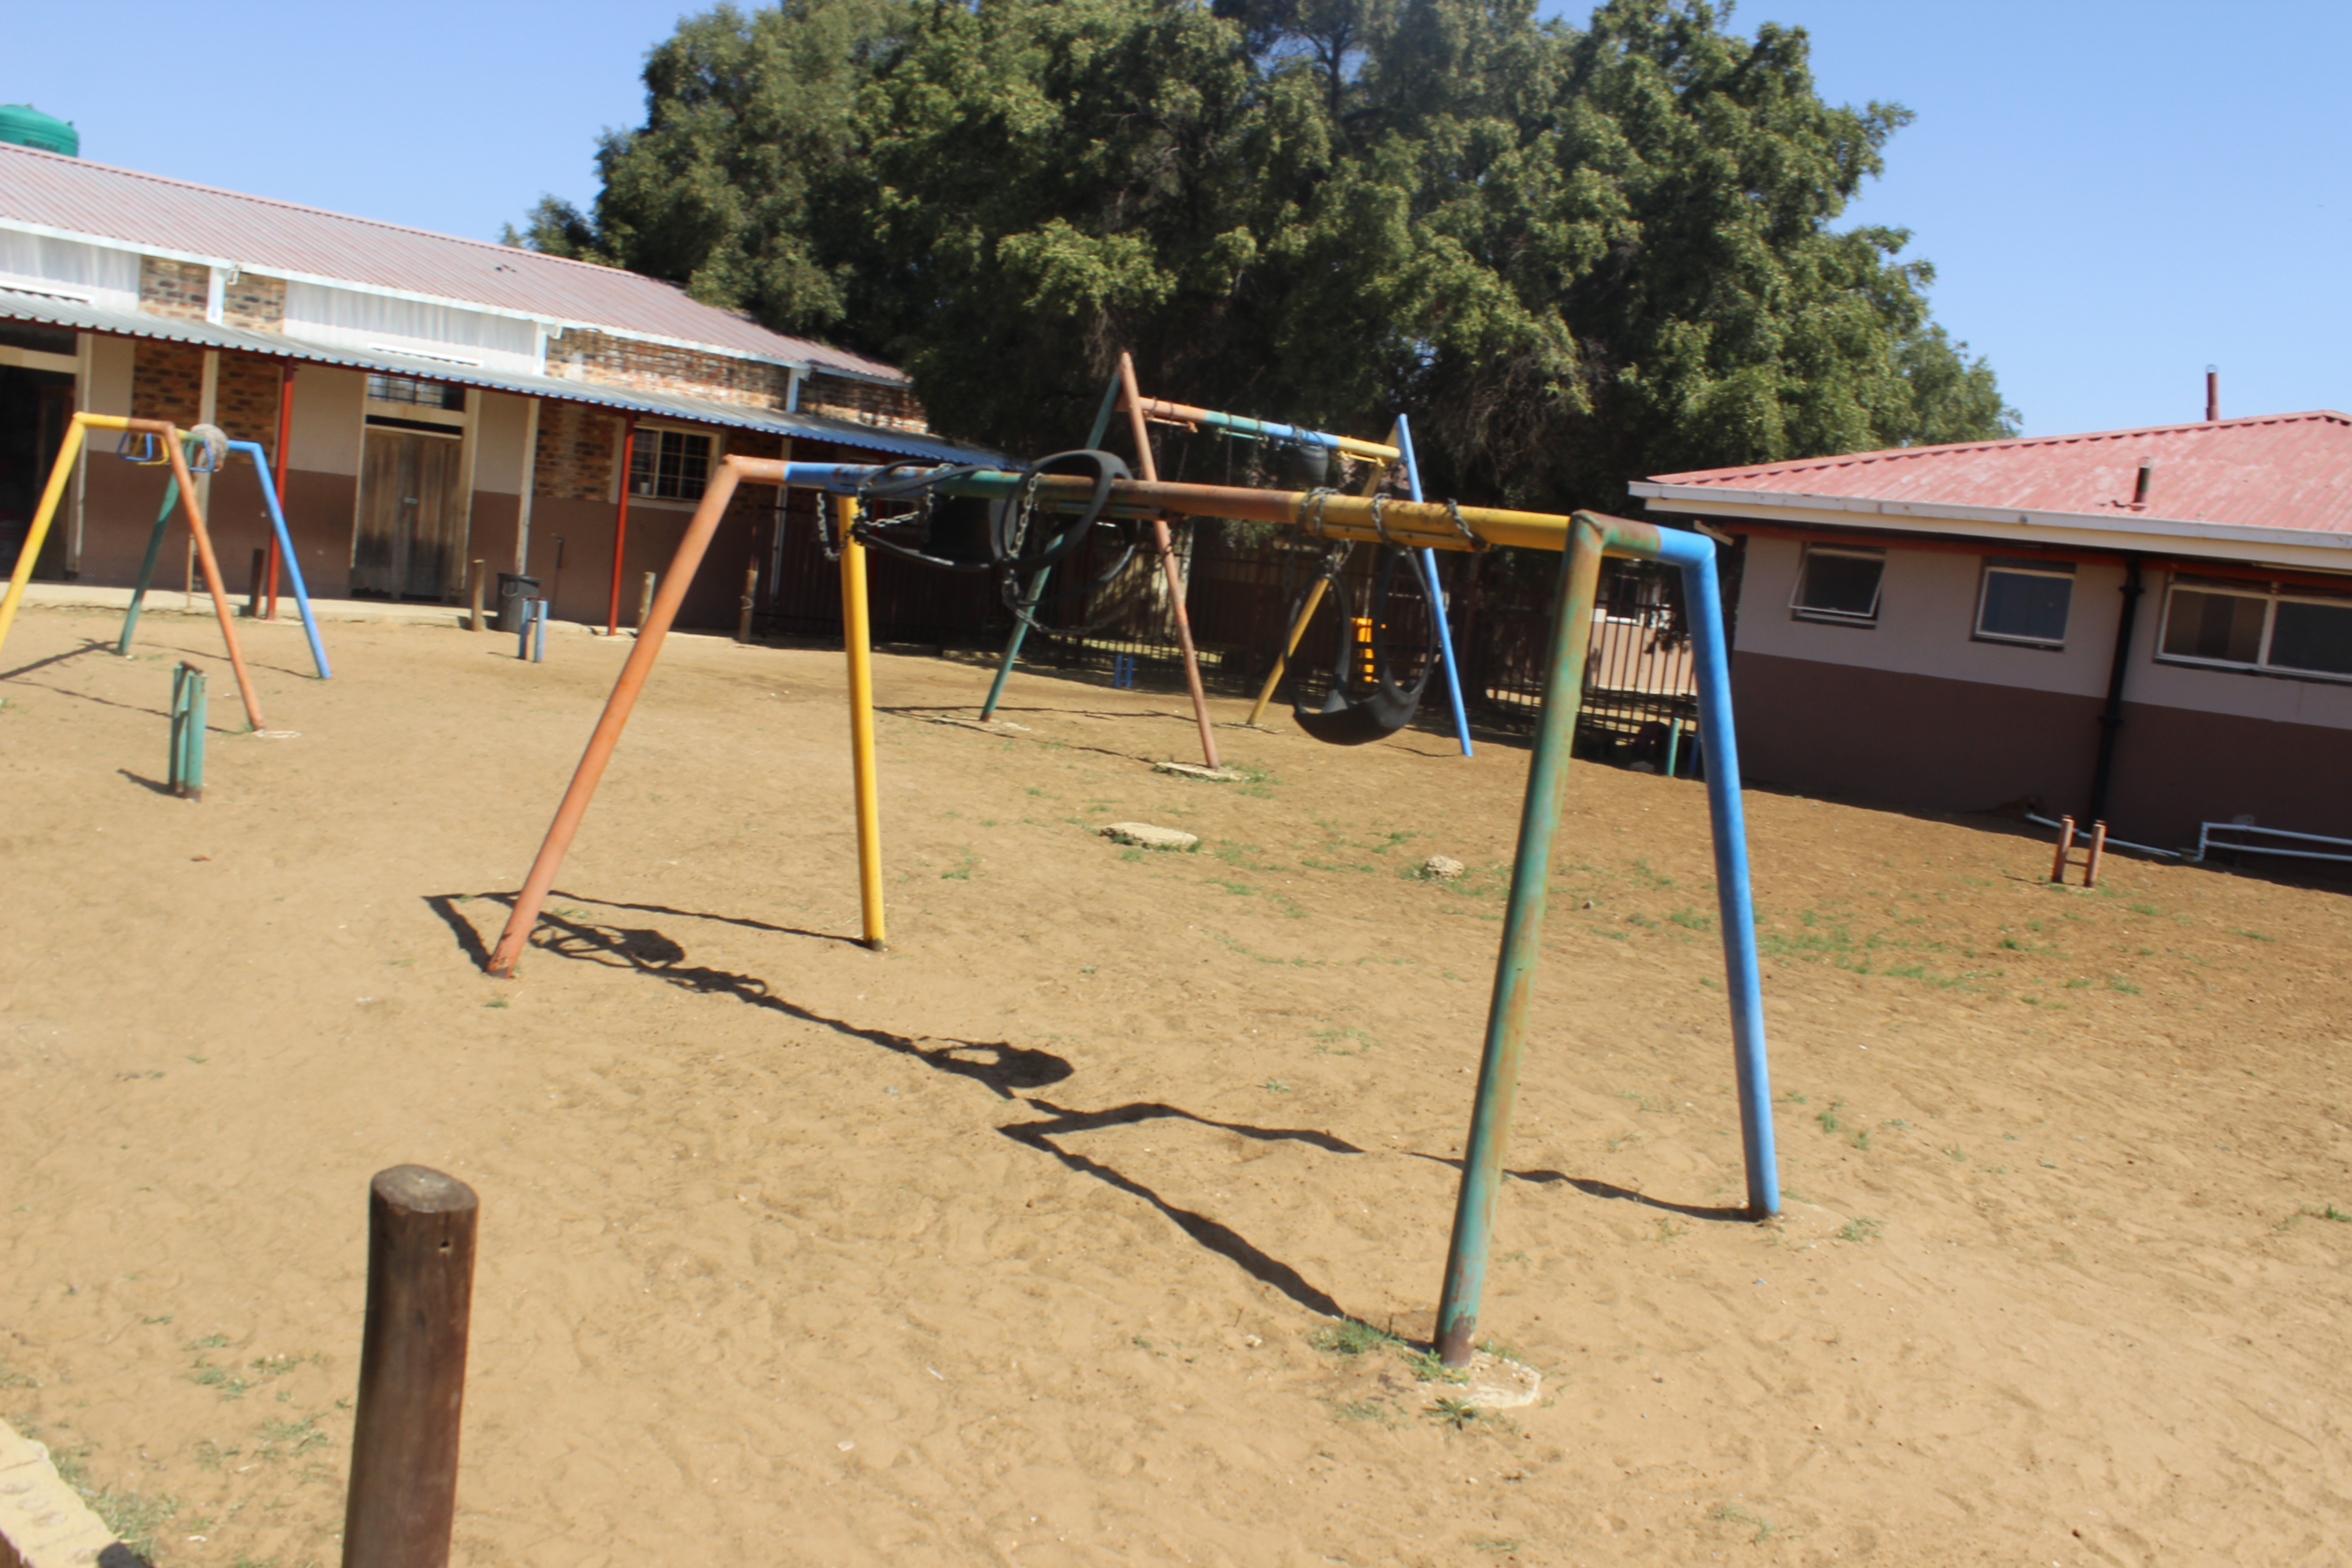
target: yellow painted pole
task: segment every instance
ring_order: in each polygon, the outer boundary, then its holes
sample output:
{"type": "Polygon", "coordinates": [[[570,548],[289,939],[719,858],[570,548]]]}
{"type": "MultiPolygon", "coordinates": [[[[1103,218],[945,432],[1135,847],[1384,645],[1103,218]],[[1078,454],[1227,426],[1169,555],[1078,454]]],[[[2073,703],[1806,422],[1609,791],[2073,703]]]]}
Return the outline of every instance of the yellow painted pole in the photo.
{"type": "Polygon", "coordinates": [[[1286,672],[1288,659],[1295,656],[1305,631],[1328,589],[1328,578],[1318,575],[1311,585],[1302,607],[1290,628],[1285,647],[1269,673],[1245,721],[1246,726],[1256,727],[1286,672]]]}
{"type": "Polygon", "coordinates": [[[9,582],[4,599],[0,599],[0,647],[4,646],[35,563],[71,475],[73,461],[82,443],[89,417],[79,414],[71,421],[9,582]]]}
{"type": "Polygon", "coordinates": [[[876,952],[887,951],[877,765],[875,755],[869,623],[865,550],[849,532],[856,512],[854,498],[833,497],[837,537],[842,539],[841,573],[844,631],[849,678],[850,718],[864,936],[865,944],[876,952]]]}

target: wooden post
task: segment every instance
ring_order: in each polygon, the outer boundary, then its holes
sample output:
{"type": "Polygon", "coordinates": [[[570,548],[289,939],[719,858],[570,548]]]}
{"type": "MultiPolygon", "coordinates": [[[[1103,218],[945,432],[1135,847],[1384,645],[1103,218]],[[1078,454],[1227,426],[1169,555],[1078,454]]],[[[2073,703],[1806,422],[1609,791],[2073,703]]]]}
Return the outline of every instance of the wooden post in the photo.
{"type": "Polygon", "coordinates": [[[2058,840],[2050,878],[2051,882],[2063,885],[2065,879],[2065,871],[2075,834],[2075,821],[2071,816],[2062,818],[2058,840]]]}
{"type": "Polygon", "coordinates": [[[2102,820],[2094,823],[2086,858],[2084,887],[2087,889],[2095,887],[2106,835],[2106,824],[2102,820]]]}
{"type": "Polygon", "coordinates": [[[740,600],[737,642],[747,644],[751,641],[754,608],[760,572],[756,565],[746,569],[742,596],[740,600]]]}
{"type": "Polygon", "coordinates": [[[379,1173],[370,1185],[367,1300],[341,1568],[447,1568],[452,1533],[478,1200],[467,1184],[428,1168],[405,1164],[379,1173]]]}
{"type": "Polygon", "coordinates": [[[262,547],[256,547],[252,552],[248,595],[246,610],[246,618],[259,618],[266,590],[266,574],[268,551],[262,547]]]}
{"type": "Polygon", "coordinates": [[[640,635],[647,621],[656,585],[657,574],[648,571],[644,574],[639,603],[634,630],[640,635]]]}
{"type": "Polygon", "coordinates": [[[486,629],[488,624],[485,616],[486,562],[478,558],[471,563],[471,606],[468,626],[469,631],[479,632],[486,629]]]}

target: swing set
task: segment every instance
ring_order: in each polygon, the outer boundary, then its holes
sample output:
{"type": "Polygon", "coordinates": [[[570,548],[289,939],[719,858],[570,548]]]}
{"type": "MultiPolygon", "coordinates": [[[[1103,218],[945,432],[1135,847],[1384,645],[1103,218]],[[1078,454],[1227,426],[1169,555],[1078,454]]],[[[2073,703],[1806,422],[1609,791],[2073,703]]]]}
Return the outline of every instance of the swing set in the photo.
{"type": "MultiPolygon", "coordinates": [[[[1444,1365],[1460,1367],[1474,1354],[1494,1216],[1546,921],[1548,879],[1561,815],[1603,556],[1662,561],[1680,568],[1691,622],[1717,893],[1749,1215],[1766,1218],[1780,1209],[1756,939],[1715,547],[1707,537],[1583,510],[1567,516],[1385,498],[1165,482],[1155,479],[1130,362],[1122,357],[1118,387],[1135,422],[1145,477],[1135,478],[1109,453],[1059,454],[1023,469],[839,466],[727,455],[717,467],[597,723],[486,968],[491,975],[511,978],[601,777],[736,487],[747,483],[814,489],[830,495],[839,532],[864,932],[867,946],[886,945],[864,557],[868,543],[889,541],[890,527],[858,519],[860,500],[883,494],[1002,504],[990,515],[989,558],[1009,590],[1026,584],[1034,603],[1046,573],[1094,531],[1107,528],[1135,548],[1145,518],[1174,587],[1167,514],[1266,521],[1325,542],[1375,542],[1402,551],[1465,551],[1501,544],[1562,552],[1544,700],[1535,736],[1469,1132],[1443,1281],[1435,1348],[1444,1365]]],[[[1214,751],[1196,669],[1192,683],[1204,744],[1214,751]]],[[[1177,592],[1179,643],[1191,654],[1177,592]]]]}
{"type": "MultiPolygon", "coordinates": [[[[1435,554],[1426,546],[1413,552],[1417,587],[1426,605],[1427,626],[1417,649],[1393,649],[1389,610],[1402,554],[1380,530],[1388,551],[1375,574],[1371,600],[1364,616],[1355,616],[1341,574],[1354,542],[1335,546],[1292,614],[1287,633],[1245,723],[1257,727],[1326,593],[1338,597],[1339,643],[1324,695],[1313,698],[1294,679],[1293,714],[1304,731],[1328,743],[1357,744],[1385,738],[1412,721],[1434,668],[1444,668],[1455,732],[1464,757],[1474,753],[1435,554]],[[1409,650],[1419,668],[1409,684],[1399,684],[1392,666],[1409,650]]],[[[1141,396],[1130,355],[1123,352],[1088,435],[1087,449],[1100,448],[1116,412],[1127,411],[1145,482],[1159,479],[1148,425],[1164,424],[1313,455],[1326,465],[1333,455],[1369,460],[1357,493],[1375,497],[1389,466],[1402,464],[1410,500],[1424,499],[1407,419],[1400,414],[1385,444],[1141,396]]],[[[1183,584],[1163,516],[1154,513],[1154,540],[1167,581],[1176,635],[1208,767],[1220,765],[1191,630],[1183,584]]],[[[1015,620],[980,717],[992,721],[1025,637],[1033,626],[1062,637],[1075,634],[1043,626],[1038,620],[1053,563],[1026,579],[1007,579],[1006,602],[1015,620]],[[1027,584],[1016,599],[1012,589],[1016,580],[1027,584]]],[[[1114,566],[1081,589],[1066,588],[1055,600],[1083,599],[1123,568],[1129,557],[1122,552],[1114,566]]],[[[1336,493],[1318,488],[1310,496],[1336,493]]]]}
{"type": "MultiPolygon", "coordinates": [[[[4,597],[0,595],[0,647],[4,647],[37,556],[58,511],[74,465],[90,429],[121,431],[118,455],[141,465],[170,464],[173,489],[184,510],[251,731],[267,731],[260,703],[247,667],[194,477],[218,468],[229,443],[217,429],[205,426],[186,434],[167,421],[77,412],[71,418],[4,597]]],[[[169,501],[148,547],[148,571],[152,568],[169,511],[169,501]]],[[[136,598],[120,646],[126,647],[138,610],[136,598]]]]}

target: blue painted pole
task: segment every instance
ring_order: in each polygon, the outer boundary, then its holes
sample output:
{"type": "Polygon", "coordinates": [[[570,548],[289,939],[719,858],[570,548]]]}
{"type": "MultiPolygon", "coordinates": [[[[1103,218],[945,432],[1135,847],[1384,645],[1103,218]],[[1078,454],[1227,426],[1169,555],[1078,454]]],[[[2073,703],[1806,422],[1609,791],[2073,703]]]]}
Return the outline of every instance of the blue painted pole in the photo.
{"type": "MultiPolygon", "coordinates": [[[[1460,683],[1457,662],[1433,549],[1418,551],[1426,595],[1435,621],[1444,672],[1461,752],[1465,758],[1475,755],[1460,683]]],[[[1400,413],[1395,419],[1393,436],[1404,464],[1411,500],[1418,503],[1424,499],[1407,416],[1400,413]]]]}
{"type": "Polygon", "coordinates": [[[1760,1215],[1777,1214],[1780,1206],[1760,980],[1727,651],[1714,542],[1700,533],[1661,529],[1658,558],[1680,566],[1693,640],[1698,689],[1699,731],[1695,751],[1703,747],[1733,1034],[1749,1209],[1760,1215]]]}
{"type": "Polygon", "coordinates": [[[310,601],[266,454],[258,443],[246,441],[229,441],[228,450],[247,454],[255,464],[271,522],[318,673],[320,679],[331,679],[331,673],[310,601]]]}

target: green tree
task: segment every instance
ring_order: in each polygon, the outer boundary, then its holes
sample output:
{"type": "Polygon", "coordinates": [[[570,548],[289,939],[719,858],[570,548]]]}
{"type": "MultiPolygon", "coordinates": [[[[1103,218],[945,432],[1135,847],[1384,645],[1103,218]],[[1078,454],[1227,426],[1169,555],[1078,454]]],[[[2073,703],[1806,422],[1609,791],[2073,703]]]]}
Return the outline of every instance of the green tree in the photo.
{"type": "Polygon", "coordinates": [[[1899,231],[1833,226],[1907,112],[1825,104],[1812,87],[1803,32],[1769,26],[1743,37],[1705,0],[1610,0],[1581,28],[1536,20],[1528,0],[793,0],[748,15],[726,6],[688,19],[648,58],[646,124],[604,140],[593,215],[543,200],[523,242],[663,277],[784,331],[819,334],[905,365],[938,426],[1022,452],[1066,445],[1080,433],[1118,349],[1131,348],[1154,392],[1339,429],[1378,430],[1395,411],[1412,413],[1433,478],[1447,493],[1528,503],[1623,505],[1625,481],[1642,474],[2014,431],[1990,368],[1933,323],[1923,294],[1933,276],[1899,231]]]}

